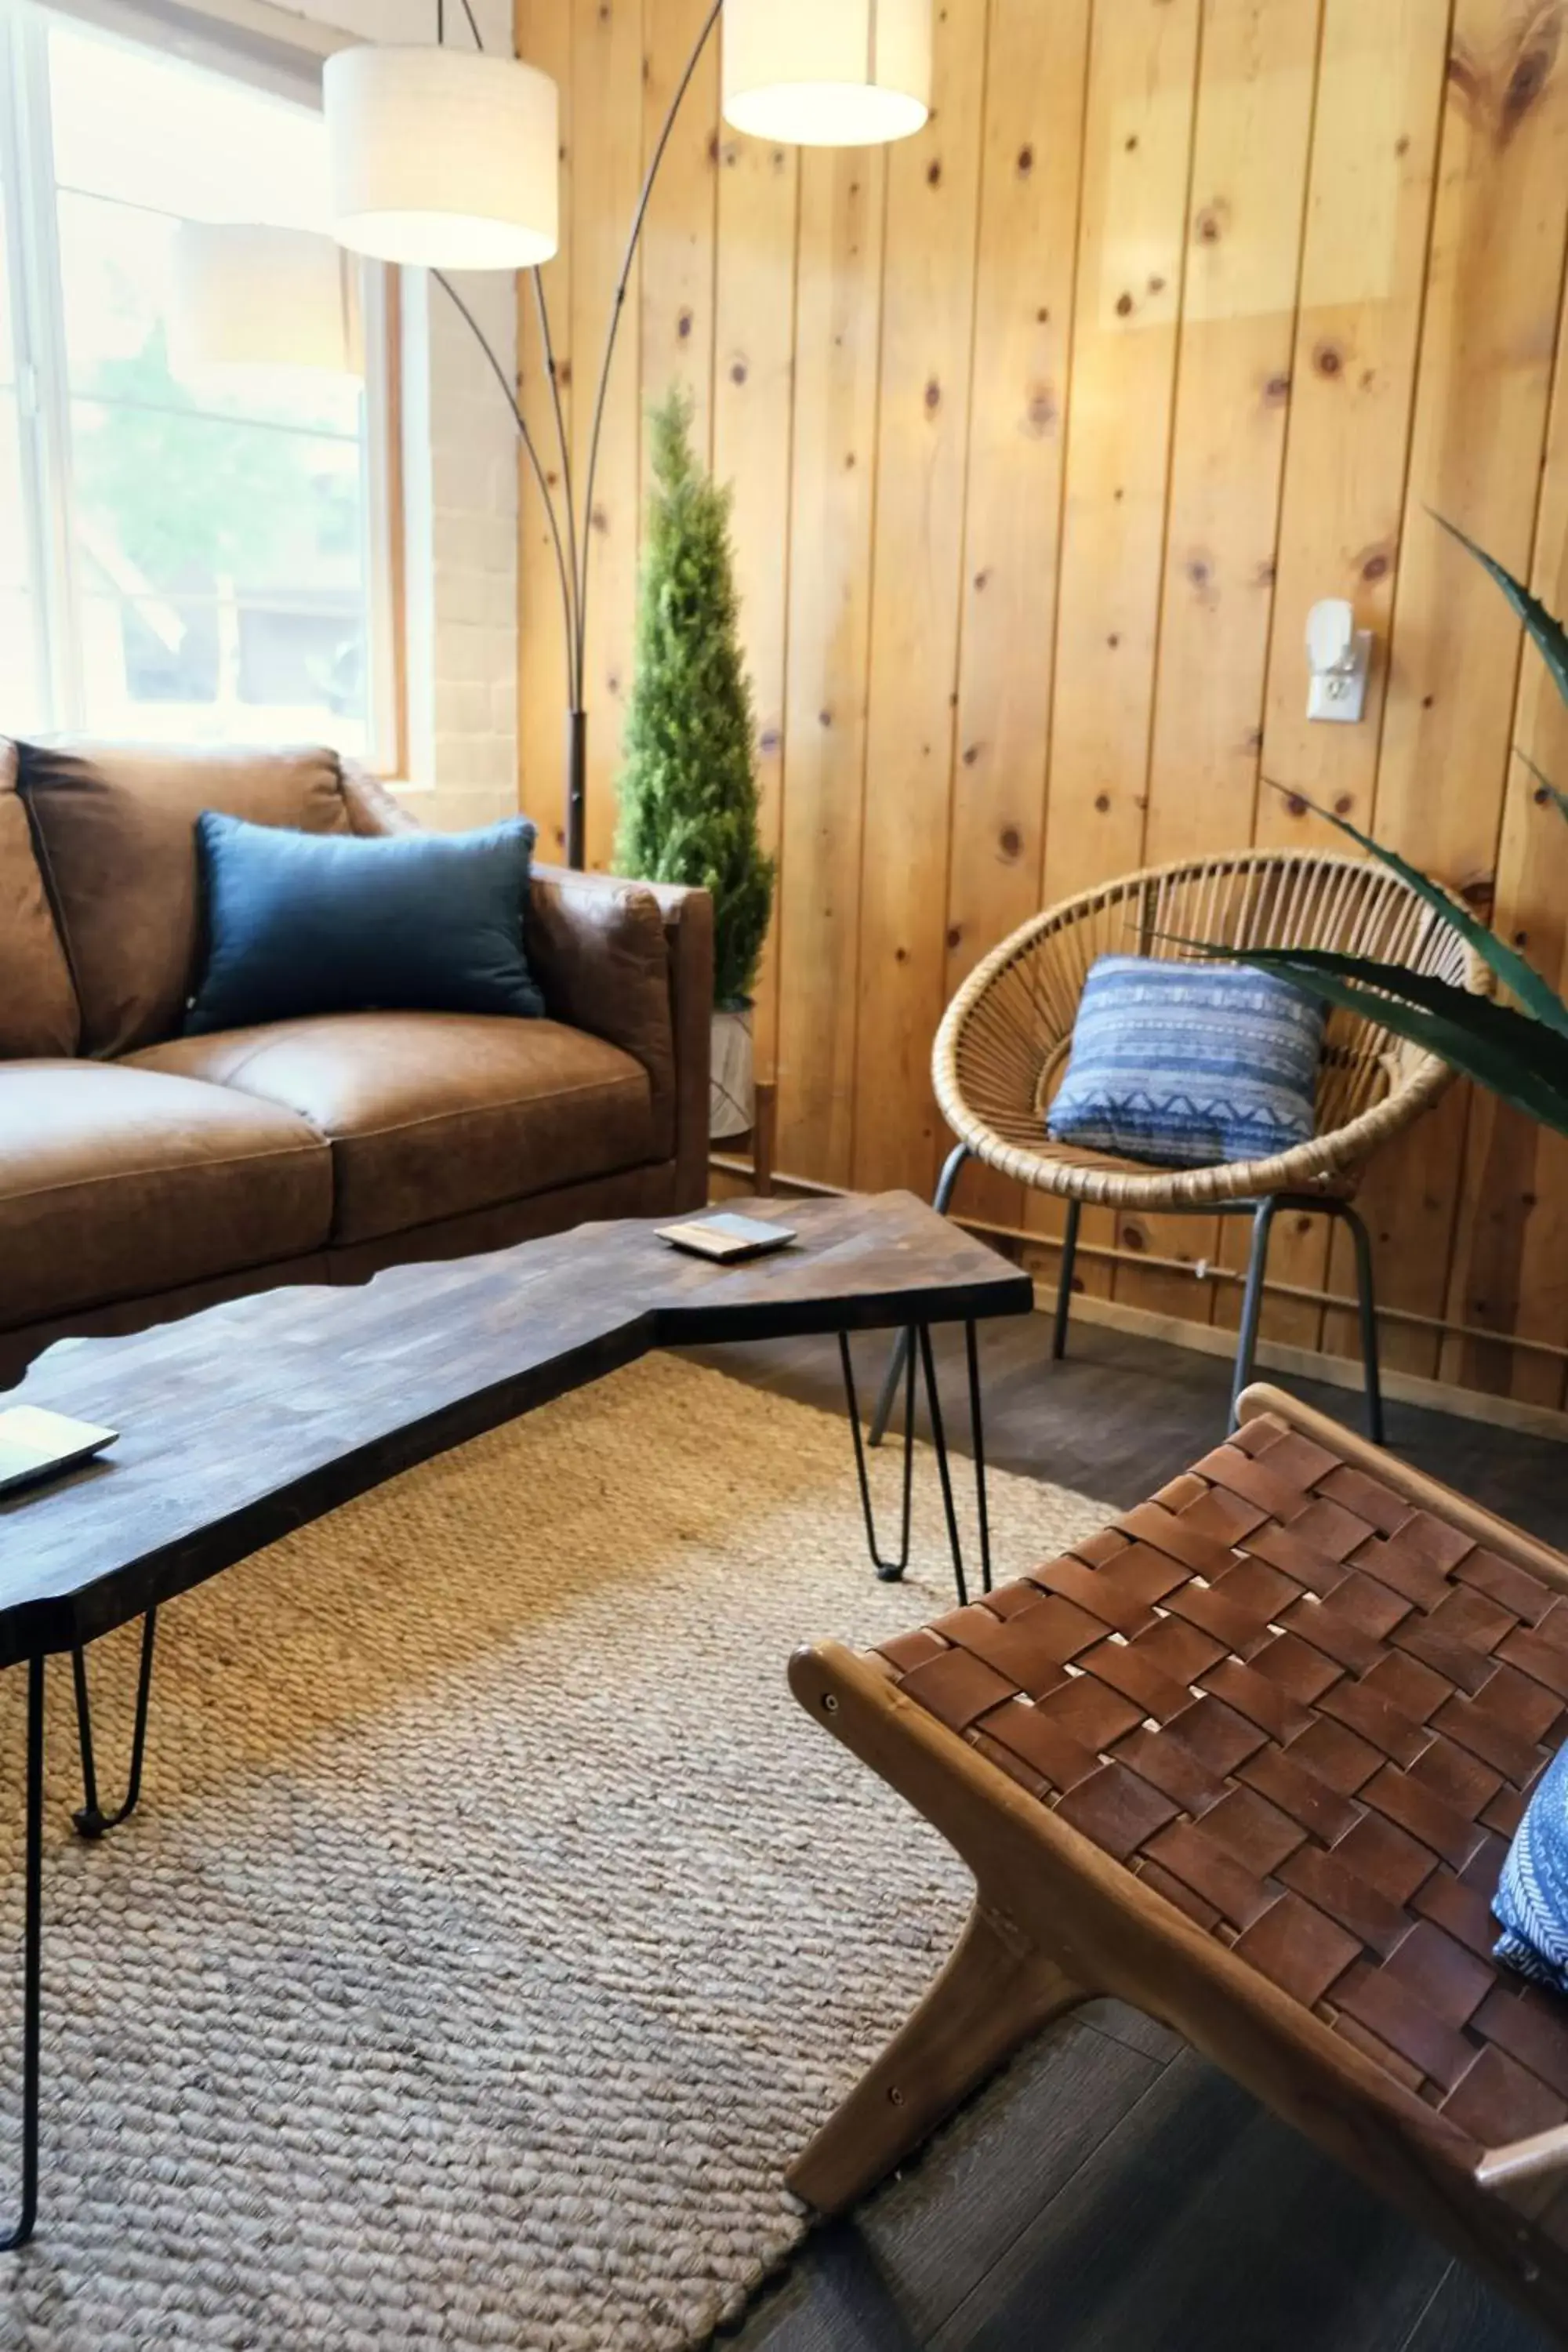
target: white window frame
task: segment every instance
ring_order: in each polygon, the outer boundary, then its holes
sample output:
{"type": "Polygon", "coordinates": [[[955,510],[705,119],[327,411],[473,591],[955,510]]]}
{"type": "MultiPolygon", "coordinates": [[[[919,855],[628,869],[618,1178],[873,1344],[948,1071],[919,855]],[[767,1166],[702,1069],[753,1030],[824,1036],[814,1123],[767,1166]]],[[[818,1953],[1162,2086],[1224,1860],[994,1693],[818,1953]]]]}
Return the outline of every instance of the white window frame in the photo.
{"type": "MultiPolygon", "coordinates": [[[[226,0],[225,16],[196,39],[169,38],[171,29],[203,12],[175,5],[162,14],[162,0],[0,0],[0,166],[17,394],[25,520],[38,601],[35,630],[37,700],[50,735],[85,732],[86,703],[76,595],[70,395],[58,227],[48,63],[48,19],[79,20],[109,37],[169,50],[205,71],[226,71],[291,103],[321,109],[321,59],[342,39],[300,19],[305,39],[292,66],[274,42],[257,43],[248,15],[272,16],[250,0],[226,0]]],[[[402,454],[397,443],[395,304],[387,269],[366,263],[361,274],[366,361],[363,484],[365,521],[368,766],[387,776],[398,772],[406,737],[401,614],[396,607],[402,454]]]]}

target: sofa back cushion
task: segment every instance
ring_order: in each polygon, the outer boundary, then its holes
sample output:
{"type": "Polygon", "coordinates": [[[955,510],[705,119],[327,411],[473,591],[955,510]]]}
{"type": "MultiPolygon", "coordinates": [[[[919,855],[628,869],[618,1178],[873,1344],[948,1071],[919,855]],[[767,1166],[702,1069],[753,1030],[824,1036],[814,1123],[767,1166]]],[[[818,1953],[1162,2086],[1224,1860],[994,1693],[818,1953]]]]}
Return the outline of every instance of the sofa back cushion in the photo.
{"type": "Polygon", "coordinates": [[[200,928],[195,826],[207,808],[258,824],[319,834],[347,834],[352,830],[336,756],[327,750],[217,752],[66,743],[47,747],[21,745],[21,779],[79,999],[85,1052],[115,1057],[179,1034],[199,956],[200,928]]]}
{"type": "Polygon", "coordinates": [[[26,811],[17,793],[18,757],[16,745],[0,738],[0,1060],[75,1055],[80,1037],[79,1012],[62,944],[52,916],[34,846],[26,811]]]}

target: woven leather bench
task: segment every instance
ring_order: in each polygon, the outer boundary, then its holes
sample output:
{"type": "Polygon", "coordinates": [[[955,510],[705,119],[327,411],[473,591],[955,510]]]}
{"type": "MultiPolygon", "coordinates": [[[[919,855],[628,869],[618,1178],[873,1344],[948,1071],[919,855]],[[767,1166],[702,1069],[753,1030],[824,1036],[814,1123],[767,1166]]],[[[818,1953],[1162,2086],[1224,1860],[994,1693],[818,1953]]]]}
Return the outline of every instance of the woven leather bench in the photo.
{"type": "Polygon", "coordinates": [[[1378,2190],[1392,2196],[1552,2327],[1568,2332],[1568,2004],[1495,1963],[1489,1901],[1525,1796],[1568,1729],[1568,1561],[1279,1392],[1250,1389],[1235,1438],[1066,1557],[864,1657],[834,1644],[800,1652],[790,1668],[796,1696],[943,1833],[974,1874],[976,1903],[961,1943],[924,2002],[792,2170],[792,2186],[822,2210],[841,2210],[919,2146],[933,2126],[1042,2024],[1089,1997],[1113,1995],[1163,2021],[1378,2190]]]}

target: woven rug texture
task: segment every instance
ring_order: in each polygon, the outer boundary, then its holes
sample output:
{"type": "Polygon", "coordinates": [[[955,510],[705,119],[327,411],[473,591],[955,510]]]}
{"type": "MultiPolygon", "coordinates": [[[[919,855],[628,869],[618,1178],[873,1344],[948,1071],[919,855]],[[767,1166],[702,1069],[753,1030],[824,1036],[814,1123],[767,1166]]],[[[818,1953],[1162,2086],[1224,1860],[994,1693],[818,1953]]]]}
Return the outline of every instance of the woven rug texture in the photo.
{"type": "MultiPolygon", "coordinates": [[[[161,1621],[145,1796],[136,1817],[96,1848],[73,1838],[68,1813],[79,1800],[68,1663],[49,1666],[42,2205],[36,2242],[0,2262],[0,2346],[102,2352],[153,2346],[296,2352],[431,2345],[529,2352],[683,2352],[735,2313],[808,2226],[782,2171],[906,2014],[951,1947],[966,1906],[965,1875],[933,1834],[801,1712],[784,1680],[790,1650],[806,1637],[871,1643],[952,1605],[934,1465],[916,1464],[917,1560],[901,1589],[869,1574],[846,1423],[680,1360],[654,1359],[400,1478],[173,1604],[161,1621]]],[[[0,2125],[7,2196],[15,2178],[24,1675],[0,1675],[5,1865],[0,1869],[0,2125]]],[[[1101,1506],[999,1475],[991,1483],[998,1570],[1016,1573],[1105,1520],[1101,1506]]],[[[101,1780],[114,1801],[128,1738],[137,1636],[127,1629],[91,1652],[101,1780]]],[[[890,1526],[898,1469],[893,1448],[873,1466],[890,1526]]],[[[954,1464],[971,1524],[969,1465],[954,1464]]]]}

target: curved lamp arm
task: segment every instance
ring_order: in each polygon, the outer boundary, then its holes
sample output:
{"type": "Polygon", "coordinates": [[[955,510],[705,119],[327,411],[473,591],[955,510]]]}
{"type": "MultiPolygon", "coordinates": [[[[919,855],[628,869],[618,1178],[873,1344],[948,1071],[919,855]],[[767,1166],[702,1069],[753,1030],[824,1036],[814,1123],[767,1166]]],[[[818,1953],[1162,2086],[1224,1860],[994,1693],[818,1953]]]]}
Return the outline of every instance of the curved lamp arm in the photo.
{"type": "Polygon", "coordinates": [[[580,632],[575,623],[574,577],[563,545],[558,513],[538,448],[507,372],[466,301],[445,273],[437,269],[432,274],[464,319],[503,393],[532,468],[547,514],[566,614],[569,694],[574,692],[577,668],[576,641],[580,632]]]}
{"type": "MultiPolygon", "coordinates": [[[[547,515],[563,602],[572,728],[572,763],[568,822],[568,861],[574,867],[583,865],[583,804],[585,756],[586,644],[593,504],[611,376],[623,312],[655,185],[687,92],[722,12],[724,0],[713,0],[674,93],[646,172],[615,292],[594,408],[584,497],[580,514],[544,285],[540,268],[531,271],[560,456],[564,520],[512,382],[466,301],[443,272],[433,273],[463,318],[501,387],[521,438],[547,515]]],[[[461,1],[477,47],[483,46],[469,0],[461,1]]],[[[445,31],[445,0],[438,0],[438,30],[445,31]]]]}
{"type": "Polygon", "coordinates": [[[724,0],[714,0],[669,104],[643,183],[614,298],[596,395],[585,482],[582,555],[578,582],[579,631],[578,656],[578,698],[581,702],[585,686],[585,630],[593,502],[609,383],[626,294],[657,179],[683,101],[710,37],[721,16],[724,0]]]}
{"type": "MultiPolygon", "coordinates": [[[[483,42],[469,0],[461,0],[464,14],[473,37],[475,47],[482,53],[483,42]]],[[[437,0],[437,47],[444,45],[446,22],[446,0],[437,0]]]]}
{"type": "Polygon", "coordinates": [[[572,457],[544,283],[541,268],[531,270],[542,344],[551,392],[563,493],[570,591],[566,600],[568,656],[571,671],[568,691],[569,704],[574,712],[581,708],[581,667],[578,651],[583,640],[584,627],[576,511],[572,457]]]}

